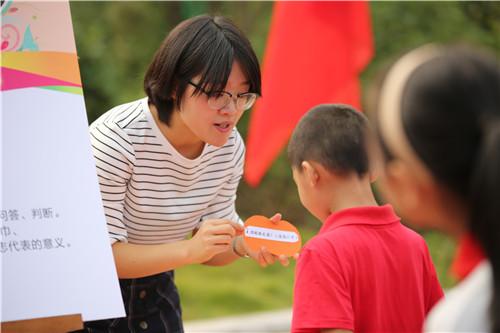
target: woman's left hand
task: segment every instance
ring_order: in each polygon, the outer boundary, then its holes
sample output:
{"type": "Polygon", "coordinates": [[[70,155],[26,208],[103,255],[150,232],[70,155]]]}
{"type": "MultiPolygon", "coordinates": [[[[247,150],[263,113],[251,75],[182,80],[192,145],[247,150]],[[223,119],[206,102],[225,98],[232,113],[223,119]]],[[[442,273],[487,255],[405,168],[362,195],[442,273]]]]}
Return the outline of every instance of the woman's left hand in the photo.
{"type": "MultiPolygon", "coordinates": [[[[239,243],[244,250],[244,252],[248,254],[248,256],[255,260],[261,267],[265,267],[272,264],[278,260],[282,266],[289,266],[289,257],[283,255],[277,256],[269,252],[267,248],[263,246],[259,251],[253,251],[247,246],[243,240],[243,236],[238,236],[237,244],[239,243]]],[[[280,221],[282,216],[280,213],[277,213],[269,219],[273,222],[276,223],[280,221]]],[[[298,257],[298,253],[292,257],[296,260],[298,257]]]]}

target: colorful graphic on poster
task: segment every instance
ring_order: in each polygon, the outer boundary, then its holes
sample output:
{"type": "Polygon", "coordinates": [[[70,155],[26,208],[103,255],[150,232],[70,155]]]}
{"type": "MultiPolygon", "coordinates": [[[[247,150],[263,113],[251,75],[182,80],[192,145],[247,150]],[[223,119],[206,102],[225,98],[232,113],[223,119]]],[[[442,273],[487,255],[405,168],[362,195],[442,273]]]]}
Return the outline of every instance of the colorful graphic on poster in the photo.
{"type": "Polygon", "coordinates": [[[35,87],[78,94],[82,95],[82,88],[75,45],[72,31],[71,17],[62,13],[65,8],[60,2],[18,2],[10,0],[1,1],[1,50],[2,54],[1,61],[1,71],[2,75],[0,85],[2,91],[31,87],[35,87]]]}

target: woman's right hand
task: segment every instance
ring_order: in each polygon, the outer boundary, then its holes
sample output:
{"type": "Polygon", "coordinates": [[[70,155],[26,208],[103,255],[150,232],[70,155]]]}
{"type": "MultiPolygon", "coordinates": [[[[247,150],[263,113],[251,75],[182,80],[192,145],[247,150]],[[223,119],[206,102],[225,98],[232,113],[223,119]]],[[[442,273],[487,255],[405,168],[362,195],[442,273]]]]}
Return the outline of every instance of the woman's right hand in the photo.
{"type": "Polygon", "coordinates": [[[237,232],[237,226],[232,222],[228,220],[218,219],[214,219],[212,220],[206,220],[202,222],[201,226],[195,233],[193,237],[189,240],[188,253],[191,263],[203,263],[209,260],[214,256],[220,253],[227,251],[231,248],[231,243],[237,232]]]}

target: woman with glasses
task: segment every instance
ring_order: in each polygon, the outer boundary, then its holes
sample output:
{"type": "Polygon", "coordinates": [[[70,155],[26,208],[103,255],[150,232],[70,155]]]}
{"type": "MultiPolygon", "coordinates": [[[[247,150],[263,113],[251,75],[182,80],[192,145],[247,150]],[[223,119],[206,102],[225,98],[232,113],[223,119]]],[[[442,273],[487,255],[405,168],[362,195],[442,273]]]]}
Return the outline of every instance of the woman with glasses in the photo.
{"type": "MultiPolygon", "coordinates": [[[[90,332],[183,332],[179,297],[174,282],[174,269],[189,264],[225,265],[243,256],[250,256],[263,266],[273,263],[276,258],[264,249],[254,253],[244,246],[241,236],[241,221],[235,210],[236,189],[243,172],[244,156],[244,144],[236,126],[244,111],[250,109],[261,92],[261,76],[257,58],[248,40],[238,28],[228,19],[203,15],[183,21],[171,31],[157,51],[144,78],[145,98],[113,108],[94,122],[90,128],[93,149],[105,212],[127,317],[85,323],[85,329],[90,332]]],[[[281,264],[286,265],[289,259],[280,257],[281,264]]]]}

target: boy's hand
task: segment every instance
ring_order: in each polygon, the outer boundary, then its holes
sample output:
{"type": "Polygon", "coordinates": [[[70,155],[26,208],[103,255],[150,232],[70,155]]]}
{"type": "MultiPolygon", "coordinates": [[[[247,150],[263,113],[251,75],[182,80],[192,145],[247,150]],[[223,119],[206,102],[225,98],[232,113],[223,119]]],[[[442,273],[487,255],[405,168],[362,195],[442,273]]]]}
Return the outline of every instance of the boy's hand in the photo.
{"type": "MultiPolygon", "coordinates": [[[[289,266],[289,257],[283,255],[277,256],[269,252],[266,247],[261,247],[260,251],[253,251],[247,247],[242,238],[242,236],[239,236],[240,240],[239,241],[244,249],[244,252],[248,254],[251,258],[258,262],[261,267],[265,267],[272,264],[277,260],[280,262],[282,266],[289,266]]],[[[282,216],[280,213],[277,213],[269,219],[273,222],[276,223],[280,221],[282,216]]],[[[298,254],[293,256],[295,260],[298,258],[298,254]]]]}

